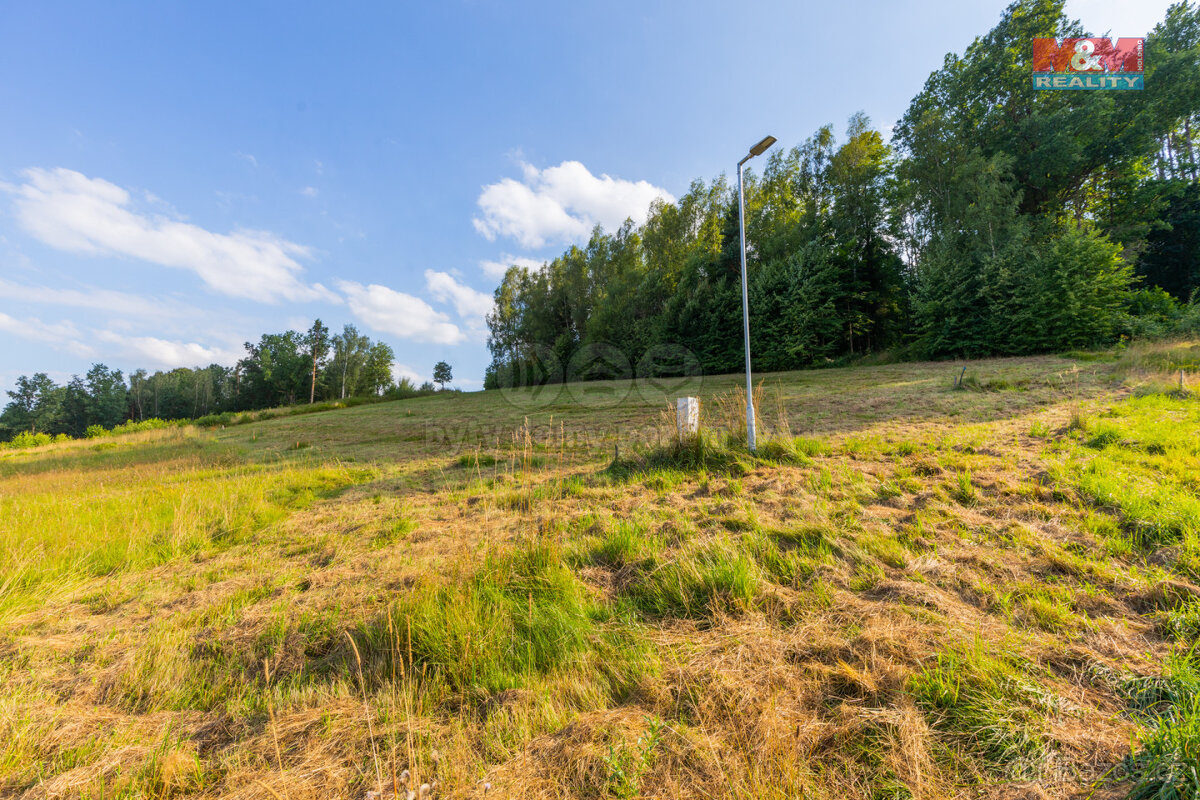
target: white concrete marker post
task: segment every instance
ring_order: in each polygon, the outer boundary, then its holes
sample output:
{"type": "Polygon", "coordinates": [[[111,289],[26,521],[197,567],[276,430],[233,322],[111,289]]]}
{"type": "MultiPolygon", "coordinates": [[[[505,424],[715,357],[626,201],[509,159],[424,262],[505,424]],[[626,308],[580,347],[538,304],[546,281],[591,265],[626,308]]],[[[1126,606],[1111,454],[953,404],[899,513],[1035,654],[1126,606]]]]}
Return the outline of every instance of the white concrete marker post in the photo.
{"type": "Polygon", "coordinates": [[[685,436],[697,433],[699,428],[699,418],[700,402],[698,397],[682,397],[677,399],[677,428],[678,434],[681,439],[685,436]]]}

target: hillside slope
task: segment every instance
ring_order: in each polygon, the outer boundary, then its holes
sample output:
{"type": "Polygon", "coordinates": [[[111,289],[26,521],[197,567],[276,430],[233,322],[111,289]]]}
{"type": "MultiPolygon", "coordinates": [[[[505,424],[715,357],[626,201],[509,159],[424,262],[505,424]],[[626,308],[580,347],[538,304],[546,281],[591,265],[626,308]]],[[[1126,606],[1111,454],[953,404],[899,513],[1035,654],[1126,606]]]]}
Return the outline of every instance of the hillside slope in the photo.
{"type": "Polygon", "coordinates": [[[1196,364],[1200,345],[1179,344],[1101,358],[1038,358],[868,367],[765,375],[759,404],[765,443],[756,459],[718,433],[738,428],[737,376],[643,384],[570,385],[553,397],[528,391],[446,395],[272,420],[216,430],[170,430],[0,454],[0,795],[16,797],[363,797],[394,792],[407,768],[415,785],[437,777],[441,797],[635,797],[887,798],[1147,796],[1165,785],[1184,787],[1200,741],[1200,671],[1187,653],[1200,628],[1200,407],[1191,376],[1180,391],[1152,380],[1196,364]],[[704,397],[706,436],[680,447],[664,401],[686,392],[704,397]]]}

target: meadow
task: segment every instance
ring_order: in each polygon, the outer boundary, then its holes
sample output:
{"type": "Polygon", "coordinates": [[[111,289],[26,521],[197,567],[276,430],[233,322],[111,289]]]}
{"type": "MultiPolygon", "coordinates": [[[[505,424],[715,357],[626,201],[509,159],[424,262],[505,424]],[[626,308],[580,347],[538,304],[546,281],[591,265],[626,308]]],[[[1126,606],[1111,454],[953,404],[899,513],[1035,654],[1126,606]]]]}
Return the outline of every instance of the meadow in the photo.
{"type": "Polygon", "coordinates": [[[740,375],[439,395],[212,427],[177,427],[0,452],[0,796],[29,798],[402,797],[429,782],[433,797],[684,798],[1200,797],[1200,790],[1200,434],[1200,343],[1182,341],[1063,356],[867,366],[763,375],[756,395],[762,427],[756,455],[740,439],[740,375]],[[682,393],[702,397],[702,434],[679,441],[666,403],[682,393]]]}

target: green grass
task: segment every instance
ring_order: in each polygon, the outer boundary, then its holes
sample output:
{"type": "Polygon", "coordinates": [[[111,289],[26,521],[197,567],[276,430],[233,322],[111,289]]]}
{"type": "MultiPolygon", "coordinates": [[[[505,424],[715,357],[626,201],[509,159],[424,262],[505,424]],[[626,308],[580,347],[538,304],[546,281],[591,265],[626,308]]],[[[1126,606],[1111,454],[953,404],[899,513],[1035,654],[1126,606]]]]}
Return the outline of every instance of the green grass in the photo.
{"type": "Polygon", "coordinates": [[[624,480],[639,478],[665,485],[676,482],[679,476],[695,473],[737,476],[745,475],[757,465],[769,464],[808,465],[813,463],[813,456],[831,453],[828,444],[815,439],[801,437],[769,438],[758,441],[756,452],[750,453],[744,440],[727,433],[702,429],[695,434],[681,438],[673,437],[666,442],[652,447],[636,449],[629,455],[614,459],[608,468],[608,473],[615,478],[624,480]]]}
{"type": "Polygon", "coordinates": [[[938,654],[934,662],[912,678],[908,687],[934,728],[948,735],[953,746],[946,755],[956,760],[967,754],[975,757],[985,772],[1023,780],[1036,779],[1049,754],[1043,717],[1057,708],[1055,699],[1036,688],[1019,662],[977,638],[969,645],[945,650],[938,654]]]}
{"type": "Polygon", "coordinates": [[[377,676],[387,675],[397,657],[403,669],[431,674],[454,692],[478,690],[494,692],[531,685],[538,678],[552,672],[570,672],[578,681],[585,681],[608,696],[617,697],[627,692],[650,662],[648,652],[638,644],[636,628],[592,596],[550,543],[525,546],[508,555],[488,559],[474,575],[461,582],[434,583],[399,599],[389,612],[389,619],[364,632],[377,676]]]}
{"type": "Polygon", "coordinates": [[[1140,549],[1182,544],[1194,574],[1200,558],[1200,404],[1178,401],[1157,394],[1127,401],[1115,407],[1103,421],[1092,426],[1059,474],[1061,479],[1071,484],[1086,500],[1117,515],[1132,544],[1140,549]]]}
{"type": "Polygon", "coordinates": [[[495,455],[476,451],[460,455],[457,460],[458,466],[474,469],[494,466],[499,462],[495,455]]]}
{"type": "Polygon", "coordinates": [[[14,463],[0,463],[0,620],[28,608],[48,593],[60,593],[89,578],[146,569],[178,559],[200,557],[243,542],[317,500],[331,497],[347,487],[371,478],[374,472],[315,462],[246,462],[231,448],[173,430],[161,433],[166,438],[148,446],[101,451],[73,451],[45,459],[33,470],[17,470],[14,463]],[[75,470],[87,470],[82,478],[75,470]]]}
{"type": "Polygon", "coordinates": [[[737,540],[727,538],[689,546],[670,555],[653,560],[641,572],[640,579],[627,590],[627,594],[636,607],[649,614],[661,616],[703,616],[719,611],[737,612],[749,609],[763,588],[763,581],[759,565],[737,540]]]}
{"type": "Polygon", "coordinates": [[[372,545],[376,547],[384,547],[406,538],[417,528],[417,522],[405,517],[397,517],[393,519],[385,520],[371,538],[372,545]]]}
{"type": "Polygon", "coordinates": [[[1196,655],[1189,651],[1175,656],[1168,661],[1163,676],[1158,678],[1137,678],[1126,680],[1121,687],[1131,705],[1147,722],[1148,731],[1141,737],[1140,745],[1125,762],[1125,771],[1132,783],[1128,796],[1132,800],[1192,800],[1200,795],[1200,670],[1196,655]]]}
{"type": "Polygon", "coordinates": [[[1140,751],[1130,759],[1128,769],[1134,780],[1128,796],[1129,800],[1192,800],[1200,795],[1200,756],[1196,755],[1200,747],[1200,700],[1193,697],[1176,708],[1176,715],[1169,719],[1162,720],[1151,735],[1144,740],[1140,751]]]}
{"type": "MultiPolygon", "coordinates": [[[[720,429],[663,448],[661,406],[681,387],[664,380],[656,397],[612,381],[620,402],[523,407],[524,396],[494,392],[437,396],[296,414],[267,412],[251,424],[158,431],[0,452],[0,795],[55,795],[145,798],[261,792],[266,796],[365,796],[396,767],[432,772],[436,749],[446,796],[475,796],[486,779],[498,795],[585,798],[642,795],[867,798],[931,797],[1013,779],[1039,780],[1047,763],[1080,780],[1126,756],[1102,747],[1133,721],[1142,726],[1131,769],[1153,786],[1182,786],[1163,765],[1188,763],[1193,715],[1168,675],[1145,683],[1139,711],[1114,716],[1118,688],[1096,686],[1060,707],[1054,693],[1074,677],[1078,652],[1145,671],[1200,628],[1194,606],[1151,612],[1156,629],[1135,613],[1165,580],[1177,589],[1153,602],[1162,610],[1183,599],[1194,551],[1187,504],[1197,491],[1195,406],[1168,394],[1115,402],[1107,362],[1084,363],[1067,387],[1059,358],[974,361],[979,391],[945,392],[948,364],[905,364],[767,376],[759,453],[720,429]],[[835,664],[847,664],[856,686],[828,683],[835,664]],[[1098,725],[1108,736],[1057,742],[1098,725]],[[1063,431],[1072,409],[1086,423],[1063,431]]],[[[686,386],[710,403],[741,382],[736,374],[686,386]]]]}
{"type": "Polygon", "coordinates": [[[1192,643],[1200,640],[1200,601],[1192,601],[1172,610],[1164,612],[1160,617],[1158,623],[1159,630],[1165,635],[1177,641],[1185,643],[1192,643]]]}
{"type": "Polygon", "coordinates": [[[753,457],[744,446],[712,432],[702,430],[695,435],[672,439],[666,443],[637,452],[623,458],[614,459],[608,470],[614,477],[626,479],[655,473],[660,471],[705,472],[736,475],[746,474],[751,467],[753,457]]]}
{"type": "Polygon", "coordinates": [[[633,565],[657,554],[663,548],[661,538],[648,530],[646,523],[633,520],[622,520],[612,523],[601,535],[587,538],[587,560],[591,563],[617,568],[633,565]]]}
{"type": "Polygon", "coordinates": [[[824,566],[832,564],[837,556],[842,554],[842,550],[833,543],[837,533],[821,525],[811,524],[791,527],[765,529],[743,539],[743,545],[753,557],[765,575],[778,584],[797,589],[811,590],[818,571],[824,566]]]}
{"type": "Polygon", "coordinates": [[[950,488],[950,496],[957,502],[964,506],[971,506],[976,505],[979,499],[977,490],[973,482],[973,477],[968,469],[957,474],[955,484],[950,488]]]}

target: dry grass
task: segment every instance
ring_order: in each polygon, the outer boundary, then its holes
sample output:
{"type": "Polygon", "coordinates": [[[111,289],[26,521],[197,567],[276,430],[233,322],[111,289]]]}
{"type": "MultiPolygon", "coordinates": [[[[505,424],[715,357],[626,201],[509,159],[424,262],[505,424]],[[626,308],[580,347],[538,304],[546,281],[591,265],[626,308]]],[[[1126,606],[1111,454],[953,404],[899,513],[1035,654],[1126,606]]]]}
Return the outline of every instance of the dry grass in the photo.
{"type": "MultiPolygon", "coordinates": [[[[1199,596],[1190,517],[1154,515],[1196,496],[1193,399],[1159,396],[1132,402],[1122,379],[1140,383],[1126,362],[1046,358],[971,362],[978,391],[952,391],[961,364],[915,364],[766,376],[755,402],[787,459],[747,459],[745,474],[665,466],[613,477],[613,446],[632,453],[674,427],[658,415],[673,387],[606,405],[564,402],[536,410],[495,393],[427,398],[266,421],[219,432],[156,432],[99,449],[67,444],[0,460],[0,761],[0,795],[27,797],[364,797],[434,782],[441,797],[572,797],[932,798],[966,796],[1082,797],[1126,756],[1140,725],[1107,675],[1155,674],[1191,617],[1180,606],[1199,596]],[[1112,463],[1113,475],[1153,478],[1168,500],[1134,492],[1099,503],[1087,471],[1099,456],[1112,463]],[[1132,533],[1159,522],[1175,532],[1152,541],[1132,533]]],[[[745,400],[732,376],[707,380],[700,390],[708,426],[735,428],[745,400]]]]}

